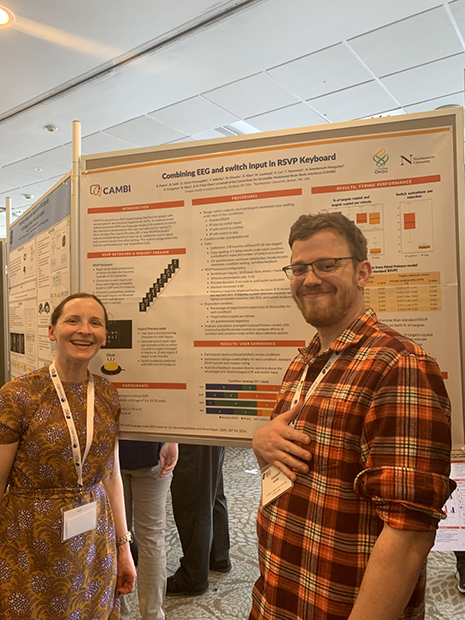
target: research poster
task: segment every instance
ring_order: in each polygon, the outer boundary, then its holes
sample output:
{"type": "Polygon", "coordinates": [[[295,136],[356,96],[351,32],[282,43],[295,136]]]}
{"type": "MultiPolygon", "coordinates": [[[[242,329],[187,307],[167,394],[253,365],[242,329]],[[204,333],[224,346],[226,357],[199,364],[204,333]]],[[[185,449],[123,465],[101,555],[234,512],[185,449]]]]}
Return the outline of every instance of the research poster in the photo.
{"type": "Polygon", "coordinates": [[[107,304],[112,320],[107,344],[94,363],[94,371],[104,373],[118,388],[122,403],[121,430],[165,435],[251,438],[258,426],[266,422],[276,400],[281,380],[291,358],[313,337],[313,329],[305,324],[292,299],[282,267],[290,263],[289,228],[302,213],[341,212],[354,221],[366,235],[374,274],[366,290],[366,305],[374,308],[380,319],[414,339],[438,360],[456,410],[455,432],[462,442],[461,366],[458,333],[449,327],[458,323],[453,131],[449,126],[377,133],[375,124],[372,133],[324,139],[292,141],[292,135],[272,143],[247,141],[247,148],[233,146],[213,152],[178,150],[175,155],[123,166],[124,154],[106,160],[105,167],[84,169],[81,187],[81,260],[83,289],[93,291],[107,304]]]}
{"type": "Polygon", "coordinates": [[[451,473],[451,477],[457,484],[456,490],[452,493],[443,508],[446,515],[445,519],[439,522],[433,551],[465,551],[465,455],[462,451],[458,451],[452,454],[451,473]]]}
{"type": "Polygon", "coordinates": [[[9,301],[8,305],[10,348],[10,378],[21,376],[53,361],[55,352],[48,338],[48,326],[50,322],[51,313],[58,303],[70,293],[70,192],[69,179],[67,178],[11,225],[9,232],[9,301]]]}

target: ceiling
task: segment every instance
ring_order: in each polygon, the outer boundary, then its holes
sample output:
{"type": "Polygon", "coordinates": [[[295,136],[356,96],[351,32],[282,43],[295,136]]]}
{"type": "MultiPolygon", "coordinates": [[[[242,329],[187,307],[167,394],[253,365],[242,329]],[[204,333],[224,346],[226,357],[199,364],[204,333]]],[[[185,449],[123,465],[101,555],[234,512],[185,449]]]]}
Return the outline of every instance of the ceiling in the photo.
{"type": "MultiPolygon", "coordinates": [[[[465,29],[465,0],[393,0],[377,3],[361,0],[159,0],[78,0],[0,0],[16,16],[12,26],[0,28],[0,57],[3,61],[0,101],[0,209],[4,208],[7,195],[12,199],[13,219],[37,200],[71,168],[72,120],[81,121],[82,152],[86,154],[303,126],[325,124],[375,116],[432,110],[442,106],[464,105],[465,29]],[[47,131],[46,125],[57,127],[56,132],[47,131]]],[[[5,236],[5,214],[0,212],[0,236],[5,236]]]]}

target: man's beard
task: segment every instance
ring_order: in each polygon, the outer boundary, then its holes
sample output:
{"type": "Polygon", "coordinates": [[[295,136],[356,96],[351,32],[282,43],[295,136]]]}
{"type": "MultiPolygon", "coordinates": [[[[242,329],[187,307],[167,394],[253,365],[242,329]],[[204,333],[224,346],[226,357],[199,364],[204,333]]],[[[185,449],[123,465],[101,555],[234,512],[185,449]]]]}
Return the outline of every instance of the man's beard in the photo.
{"type": "Polygon", "coordinates": [[[344,317],[350,313],[357,302],[358,289],[354,278],[353,285],[346,286],[340,285],[337,288],[331,284],[319,285],[305,289],[309,292],[313,290],[316,294],[319,290],[326,292],[325,298],[318,297],[313,302],[311,297],[304,297],[300,295],[305,290],[301,288],[298,295],[294,295],[294,299],[301,312],[306,322],[317,328],[331,327],[344,320],[344,317]]]}

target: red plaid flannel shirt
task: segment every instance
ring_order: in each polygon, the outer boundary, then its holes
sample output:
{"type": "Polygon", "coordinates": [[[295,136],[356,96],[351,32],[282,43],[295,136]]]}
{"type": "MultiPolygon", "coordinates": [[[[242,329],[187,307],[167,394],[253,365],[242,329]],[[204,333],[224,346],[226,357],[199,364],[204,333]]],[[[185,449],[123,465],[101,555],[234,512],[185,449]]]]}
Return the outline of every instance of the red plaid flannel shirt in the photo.
{"type": "MultiPolygon", "coordinates": [[[[305,367],[309,365],[303,396],[334,351],[340,354],[303,409],[295,427],[311,436],[310,449],[313,455],[308,474],[298,474],[294,487],[269,505],[259,510],[258,525],[260,576],[254,587],[251,620],[340,620],[349,616],[357,595],[371,551],[385,522],[393,528],[422,531],[435,529],[443,516],[442,507],[455,485],[450,479],[450,403],[437,363],[412,341],[377,321],[375,313],[369,310],[338,338],[327,352],[320,353],[318,336],[294,359],[285,375],[273,417],[288,409],[305,367]]],[[[401,618],[424,618],[425,569],[423,570],[411,599],[401,618]]]]}

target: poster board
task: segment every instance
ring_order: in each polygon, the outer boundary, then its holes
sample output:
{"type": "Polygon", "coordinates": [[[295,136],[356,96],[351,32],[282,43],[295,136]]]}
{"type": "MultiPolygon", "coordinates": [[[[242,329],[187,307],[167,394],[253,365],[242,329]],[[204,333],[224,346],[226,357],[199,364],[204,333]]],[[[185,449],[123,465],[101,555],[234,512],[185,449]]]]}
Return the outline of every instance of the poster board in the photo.
{"type": "Polygon", "coordinates": [[[0,239],[0,284],[1,288],[0,293],[0,324],[1,328],[0,337],[0,351],[2,351],[2,355],[0,357],[0,388],[8,379],[8,362],[7,347],[8,337],[7,314],[7,298],[6,275],[6,239],[0,239]]]}
{"type": "Polygon", "coordinates": [[[107,375],[119,390],[122,404],[121,430],[135,436],[224,444],[249,443],[256,429],[268,420],[288,361],[314,335],[293,303],[282,267],[289,263],[288,233],[291,224],[303,213],[342,212],[357,223],[367,237],[374,274],[366,290],[366,300],[384,322],[413,338],[439,361],[453,405],[453,443],[463,444],[463,415],[458,235],[459,209],[463,195],[463,115],[459,109],[248,136],[82,157],[81,193],[81,289],[97,294],[106,304],[112,320],[108,342],[93,363],[93,370],[107,375]]]}
{"type": "Polygon", "coordinates": [[[439,522],[434,545],[432,551],[465,551],[465,449],[460,450],[453,450],[451,458],[451,473],[450,477],[455,481],[457,486],[446,502],[443,508],[446,515],[445,519],[439,522]]]}
{"type": "Polygon", "coordinates": [[[70,270],[71,258],[70,235],[70,175],[66,175],[46,194],[42,197],[14,222],[9,229],[8,284],[8,307],[10,378],[15,378],[51,363],[55,356],[55,350],[48,338],[48,327],[52,311],[60,301],[70,294],[70,270]]]}

